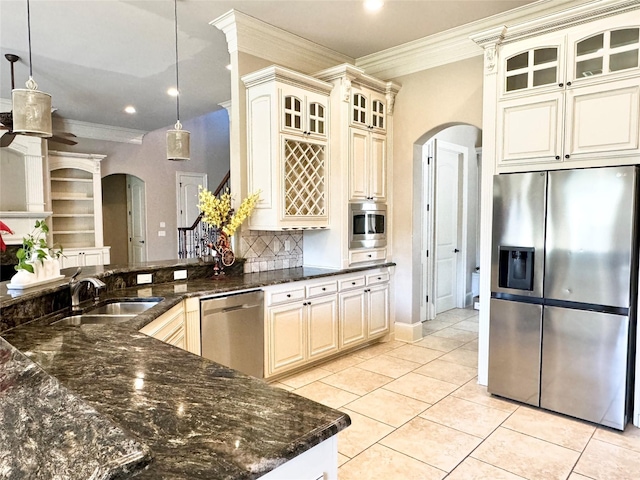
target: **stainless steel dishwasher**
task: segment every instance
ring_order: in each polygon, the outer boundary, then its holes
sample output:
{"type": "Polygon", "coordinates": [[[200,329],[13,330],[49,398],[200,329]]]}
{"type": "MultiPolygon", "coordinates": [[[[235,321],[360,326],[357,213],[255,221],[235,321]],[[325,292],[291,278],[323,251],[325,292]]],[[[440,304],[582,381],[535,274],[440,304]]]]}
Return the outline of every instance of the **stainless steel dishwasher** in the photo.
{"type": "Polygon", "coordinates": [[[201,301],[201,353],[203,357],[253,376],[260,378],[264,378],[264,333],[263,292],[258,290],[205,299],[201,301]]]}

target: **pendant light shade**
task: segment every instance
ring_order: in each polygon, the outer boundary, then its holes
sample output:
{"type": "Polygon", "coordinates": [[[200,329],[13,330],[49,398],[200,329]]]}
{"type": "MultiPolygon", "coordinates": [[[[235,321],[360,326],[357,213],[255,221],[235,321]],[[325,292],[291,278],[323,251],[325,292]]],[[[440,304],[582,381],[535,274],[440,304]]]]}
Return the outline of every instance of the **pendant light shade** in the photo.
{"type": "Polygon", "coordinates": [[[29,78],[26,84],[27,89],[12,89],[12,102],[13,132],[20,134],[47,138],[52,136],[51,103],[51,95],[40,91],[32,75],[31,45],[30,22],[30,9],[29,0],[27,0],[27,18],[28,34],[29,56],[29,78]]]}
{"type": "Polygon", "coordinates": [[[190,160],[190,132],[182,129],[182,126],[178,119],[173,130],[168,130],[166,135],[167,151],[167,159],[175,161],[190,160]]]}
{"type": "Polygon", "coordinates": [[[176,112],[177,120],[173,130],[168,130],[166,135],[167,153],[167,159],[174,161],[190,160],[190,132],[183,130],[180,121],[179,100],[180,96],[179,81],[178,56],[178,37],[177,14],[177,0],[174,0],[175,51],[176,81],[176,88],[177,92],[176,99],[176,112]]]}

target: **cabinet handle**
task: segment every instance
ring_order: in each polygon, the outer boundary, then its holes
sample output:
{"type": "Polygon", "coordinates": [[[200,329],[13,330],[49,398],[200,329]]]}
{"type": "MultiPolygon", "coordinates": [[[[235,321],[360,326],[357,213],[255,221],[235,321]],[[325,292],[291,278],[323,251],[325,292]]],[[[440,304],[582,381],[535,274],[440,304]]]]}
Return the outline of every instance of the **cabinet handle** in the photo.
{"type": "Polygon", "coordinates": [[[569,159],[570,157],[569,153],[568,155],[567,153],[565,156],[565,159],[569,159]]]}
{"type": "Polygon", "coordinates": [[[286,297],[289,298],[291,297],[291,294],[286,294],[286,297]]]}
{"type": "Polygon", "coordinates": [[[555,159],[558,160],[560,159],[560,156],[556,156],[555,159]]]}
{"type": "Polygon", "coordinates": [[[324,287],[323,286],[321,290],[323,291],[326,291],[326,288],[324,287]]]}
{"type": "Polygon", "coordinates": [[[372,256],[372,254],[368,254],[368,258],[371,258],[372,256]]]}
{"type": "Polygon", "coordinates": [[[381,277],[376,278],[379,280],[380,280],[383,278],[381,277]]]}
{"type": "Polygon", "coordinates": [[[356,284],[356,282],[351,282],[353,283],[351,284],[355,286],[356,284]]]}

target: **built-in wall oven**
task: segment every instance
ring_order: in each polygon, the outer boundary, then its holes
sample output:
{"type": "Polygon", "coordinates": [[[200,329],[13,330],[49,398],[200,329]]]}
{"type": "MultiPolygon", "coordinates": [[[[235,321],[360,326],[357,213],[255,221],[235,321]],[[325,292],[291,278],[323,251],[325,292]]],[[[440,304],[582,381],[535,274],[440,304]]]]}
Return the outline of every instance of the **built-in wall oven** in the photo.
{"type": "Polygon", "coordinates": [[[349,249],[385,247],[387,243],[387,220],[386,216],[387,210],[386,205],[373,202],[365,202],[361,203],[349,203],[349,249]]]}

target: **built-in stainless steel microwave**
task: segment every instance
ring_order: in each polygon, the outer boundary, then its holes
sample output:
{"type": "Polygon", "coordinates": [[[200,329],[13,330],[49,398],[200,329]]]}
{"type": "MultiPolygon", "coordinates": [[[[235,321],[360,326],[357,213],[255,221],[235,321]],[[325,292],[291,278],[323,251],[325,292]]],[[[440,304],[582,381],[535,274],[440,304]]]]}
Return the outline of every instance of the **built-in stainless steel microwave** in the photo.
{"type": "Polygon", "coordinates": [[[349,249],[365,248],[383,247],[387,244],[386,205],[372,202],[367,202],[363,203],[349,203],[349,249]]]}

